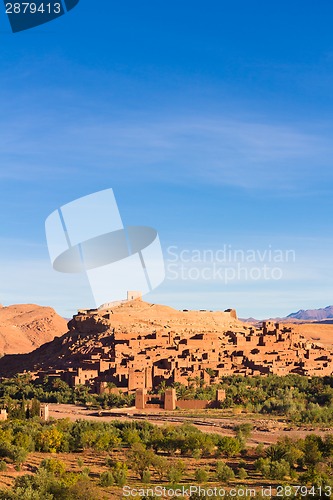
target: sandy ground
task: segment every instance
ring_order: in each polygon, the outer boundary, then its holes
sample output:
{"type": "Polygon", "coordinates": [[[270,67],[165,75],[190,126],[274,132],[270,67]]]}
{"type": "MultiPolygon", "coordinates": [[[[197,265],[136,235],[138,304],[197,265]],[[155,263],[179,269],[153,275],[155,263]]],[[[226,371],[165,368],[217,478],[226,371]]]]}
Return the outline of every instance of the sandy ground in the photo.
{"type": "Polygon", "coordinates": [[[328,427],[324,428],[308,427],[291,427],[283,421],[269,418],[262,418],[255,415],[231,415],[219,418],[183,415],[177,412],[173,412],[167,415],[163,411],[149,412],[139,412],[135,408],[121,409],[116,409],[99,414],[90,408],[78,407],[74,405],[58,404],[50,404],[50,417],[57,419],[68,418],[73,421],[79,419],[111,422],[115,420],[123,421],[144,420],[156,425],[163,425],[167,423],[175,425],[180,425],[184,423],[191,423],[204,432],[215,433],[230,436],[236,435],[233,430],[234,426],[245,422],[252,424],[253,428],[250,439],[246,442],[250,446],[255,446],[260,443],[267,445],[274,443],[282,437],[296,438],[303,438],[308,434],[314,433],[321,435],[329,434],[333,433],[333,428],[328,427]]]}
{"type": "Polygon", "coordinates": [[[295,323],[287,324],[283,323],[283,324],[292,328],[297,332],[303,335],[309,340],[321,344],[327,348],[333,348],[333,324],[323,324],[307,323],[303,324],[295,323]]]}

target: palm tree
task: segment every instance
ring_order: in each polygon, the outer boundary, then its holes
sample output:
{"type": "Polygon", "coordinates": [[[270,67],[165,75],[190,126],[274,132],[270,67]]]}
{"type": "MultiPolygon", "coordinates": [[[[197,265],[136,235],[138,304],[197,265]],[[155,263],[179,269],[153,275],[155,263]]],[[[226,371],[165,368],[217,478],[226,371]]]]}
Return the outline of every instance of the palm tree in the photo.
{"type": "Polygon", "coordinates": [[[162,380],[158,386],[157,389],[157,393],[160,395],[164,394],[167,387],[166,381],[164,380],[162,380]]]}

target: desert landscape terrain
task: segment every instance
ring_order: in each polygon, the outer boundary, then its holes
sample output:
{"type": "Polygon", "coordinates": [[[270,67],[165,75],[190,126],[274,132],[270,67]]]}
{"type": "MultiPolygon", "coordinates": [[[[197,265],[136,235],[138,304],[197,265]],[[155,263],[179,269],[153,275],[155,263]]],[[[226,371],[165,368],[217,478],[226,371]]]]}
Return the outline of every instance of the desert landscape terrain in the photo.
{"type": "Polygon", "coordinates": [[[5,307],[0,305],[0,354],[12,354],[27,353],[65,333],[67,329],[67,321],[56,313],[54,309],[50,307],[44,307],[33,304],[18,304],[5,307]]]}
{"type": "Polygon", "coordinates": [[[18,491],[30,481],[39,492],[46,477],[67,498],[84,498],[88,491],[91,499],[121,499],[123,484],[139,489],[144,485],[165,485],[168,489],[175,485],[202,484],[211,487],[251,487],[258,493],[262,487],[313,481],[319,474],[324,482],[330,477],[331,439],[333,432],[332,406],[333,396],[333,324],[297,321],[283,322],[268,321],[255,325],[239,320],[235,310],[215,311],[180,311],[138,299],[94,310],[80,310],[68,323],[51,309],[27,305],[2,308],[2,325],[9,338],[26,331],[26,350],[29,342],[38,348],[29,352],[9,353],[0,359],[0,399],[1,403],[0,422],[0,491],[18,491]],[[175,396],[174,407],[165,408],[166,396],[172,386],[175,396]],[[313,466],[306,458],[313,446],[317,449],[313,466]]]}

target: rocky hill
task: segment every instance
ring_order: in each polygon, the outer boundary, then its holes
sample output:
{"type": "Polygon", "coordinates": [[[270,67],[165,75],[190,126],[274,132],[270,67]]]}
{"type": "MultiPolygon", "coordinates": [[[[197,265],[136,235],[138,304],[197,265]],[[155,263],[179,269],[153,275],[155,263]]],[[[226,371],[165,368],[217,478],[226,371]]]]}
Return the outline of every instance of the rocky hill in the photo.
{"type": "MultiPolygon", "coordinates": [[[[73,387],[79,384],[88,384],[97,392],[104,390],[106,384],[111,383],[129,392],[142,388],[156,388],[162,382],[188,384],[190,379],[202,380],[211,383],[226,375],[258,375],[272,373],[279,375],[290,373],[325,376],[333,373],[333,350],[328,343],[320,342],[322,325],[298,322],[291,325],[284,325],[269,321],[259,325],[251,325],[238,320],[235,310],[217,311],[178,311],[166,306],[148,303],[141,300],[135,300],[118,305],[110,305],[104,309],[79,311],[68,324],[68,330],[62,337],[57,337],[28,354],[6,355],[0,359],[0,376],[10,376],[24,371],[39,372],[61,378],[73,387]]],[[[325,325],[327,336],[331,336],[329,330],[333,325],[325,325]]]]}
{"type": "Polygon", "coordinates": [[[167,306],[148,303],[140,300],[120,305],[107,312],[98,310],[98,314],[78,314],[68,324],[68,332],[60,337],[54,339],[28,354],[4,356],[0,361],[0,376],[11,375],[24,370],[29,371],[37,371],[41,369],[56,370],[76,368],[88,357],[95,354],[98,358],[99,350],[105,346],[113,346],[115,334],[129,334],[134,338],[138,338],[147,332],[160,331],[167,332],[172,331],[174,335],[188,335],[200,332],[221,332],[230,329],[237,330],[242,328],[242,323],[237,319],[235,311],[231,309],[224,312],[192,311],[179,311],[167,306]]]}
{"type": "Polygon", "coordinates": [[[0,354],[6,354],[27,353],[48,342],[67,331],[67,323],[65,319],[61,317],[50,307],[44,307],[32,304],[20,304],[6,307],[0,306],[0,354]]]}

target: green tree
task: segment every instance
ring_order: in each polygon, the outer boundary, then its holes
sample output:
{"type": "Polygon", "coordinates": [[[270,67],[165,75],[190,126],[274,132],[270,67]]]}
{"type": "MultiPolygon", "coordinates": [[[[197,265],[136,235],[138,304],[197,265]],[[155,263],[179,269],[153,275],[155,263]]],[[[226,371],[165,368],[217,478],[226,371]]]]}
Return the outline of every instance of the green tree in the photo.
{"type": "Polygon", "coordinates": [[[149,484],[151,481],[151,474],[149,470],[144,470],[142,476],[142,483],[147,484],[149,484]]]}
{"type": "Polygon", "coordinates": [[[248,439],[251,435],[253,429],[253,425],[249,423],[243,423],[234,427],[234,430],[236,434],[236,436],[239,440],[248,439]]]}
{"type": "Polygon", "coordinates": [[[245,468],[242,467],[238,469],[238,475],[239,479],[243,480],[247,478],[248,477],[247,470],[246,472],[245,468]]]}
{"type": "Polygon", "coordinates": [[[99,482],[102,487],[109,487],[114,485],[115,484],[115,480],[113,475],[111,471],[105,471],[100,475],[100,479],[99,482]]]}
{"type": "Polygon", "coordinates": [[[304,463],[310,467],[314,467],[317,463],[321,461],[322,457],[322,453],[320,449],[323,445],[322,441],[320,437],[315,435],[306,436],[304,443],[304,463]]]}
{"type": "Polygon", "coordinates": [[[74,485],[69,488],[69,500],[102,500],[102,494],[96,486],[87,478],[80,478],[74,485]]]}
{"type": "Polygon", "coordinates": [[[195,480],[199,483],[204,483],[208,481],[208,478],[209,476],[207,468],[201,467],[203,468],[200,468],[196,469],[195,474],[195,480]]]}
{"type": "Polygon", "coordinates": [[[66,466],[64,462],[56,458],[44,458],[40,464],[40,468],[45,469],[48,473],[53,475],[56,477],[61,477],[65,474],[66,470],[66,466]]]}
{"type": "Polygon", "coordinates": [[[217,443],[217,445],[218,453],[223,455],[227,457],[231,457],[239,454],[242,448],[242,444],[241,443],[238,439],[232,437],[226,436],[219,437],[217,443]]]}
{"type": "Polygon", "coordinates": [[[149,470],[149,468],[153,465],[155,457],[153,450],[147,448],[141,443],[134,443],[131,448],[127,455],[128,464],[133,471],[138,474],[141,480],[143,480],[144,472],[149,470]]]}
{"type": "Polygon", "coordinates": [[[33,398],[31,402],[30,413],[30,417],[32,417],[32,418],[37,416],[38,418],[40,415],[40,402],[36,399],[38,398],[33,398]]]}
{"type": "Polygon", "coordinates": [[[233,471],[226,463],[222,461],[218,461],[217,463],[216,470],[216,476],[218,480],[219,481],[224,482],[228,482],[233,479],[234,479],[235,475],[233,471]]]}
{"type": "Polygon", "coordinates": [[[47,427],[40,431],[37,436],[36,441],[36,449],[40,451],[47,452],[55,453],[60,451],[61,449],[63,438],[63,433],[55,427],[47,427]]]}
{"type": "Polygon", "coordinates": [[[20,469],[22,465],[26,460],[28,453],[24,448],[14,446],[12,450],[12,457],[11,457],[16,466],[17,470],[21,470],[20,469]]]}
{"type": "Polygon", "coordinates": [[[167,473],[167,478],[169,482],[173,485],[177,484],[182,480],[184,473],[186,469],[185,463],[181,460],[176,460],[178,461],[173,462],[170,466],[167,473]]]}
{"type": "Polygon", "coordinates": [[[166,477],[168,469],[168,461],[166,458],[159,455],[155,455],[154,459],[152,464],[154,469],[155,470],[159,480],[162,481],[166,477]]]}
{"type": "Polygon", "coordinates": [[[127,464],[123,462],[116,462],[113,466],[111,470],[116,485],[120,487],[122,487],[126,484],[128,472],[127,464]]]}

